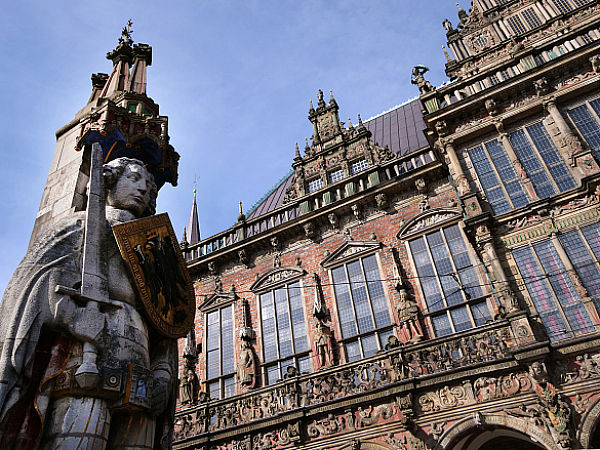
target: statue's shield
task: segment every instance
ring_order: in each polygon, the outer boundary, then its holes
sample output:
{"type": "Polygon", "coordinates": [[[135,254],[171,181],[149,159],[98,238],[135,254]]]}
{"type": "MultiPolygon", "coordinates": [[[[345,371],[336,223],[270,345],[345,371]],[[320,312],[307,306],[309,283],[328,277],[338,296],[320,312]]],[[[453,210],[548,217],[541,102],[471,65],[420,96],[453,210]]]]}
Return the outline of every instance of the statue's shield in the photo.
{"type": "Polygon", "coordinates": [[[195,300],[191,280],[167,213],[153,216],[114,225],[112,228],[122,256],[131,272],[148,318],[151,324],[164,335],[171,338],[179,338],[185,336],[194,324],[195,300]]]}

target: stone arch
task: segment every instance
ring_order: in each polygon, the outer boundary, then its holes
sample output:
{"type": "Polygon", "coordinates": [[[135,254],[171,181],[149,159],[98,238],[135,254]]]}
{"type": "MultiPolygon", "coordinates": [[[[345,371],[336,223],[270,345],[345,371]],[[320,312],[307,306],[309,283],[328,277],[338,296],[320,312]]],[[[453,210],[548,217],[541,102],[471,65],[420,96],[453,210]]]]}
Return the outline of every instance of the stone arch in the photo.
{"type": "Polygon", "coordinates": [[[457,422],[442,435],[436,448],[440,450],[450,450],[469,433],[480,433],[487,428],[502,428],[506,430],[509,437],[518,437],[522,439],[532,441],[543,449],[550,450],[562,450],[560,446],[554,442],[553,437],[537,426],[522,419],[502,414],[481,414],[479,424],[474,417],[465,418],[457,422]]]}
{"type": "Polygon", "coordinates": [[[588,408],[583,416],[582,416],[580,424],[576,432],[576,438],[582,448],[590,448],[593,434],[600,424],[599,417],[600,419],[600,396],[592,406],[588,408]]]}

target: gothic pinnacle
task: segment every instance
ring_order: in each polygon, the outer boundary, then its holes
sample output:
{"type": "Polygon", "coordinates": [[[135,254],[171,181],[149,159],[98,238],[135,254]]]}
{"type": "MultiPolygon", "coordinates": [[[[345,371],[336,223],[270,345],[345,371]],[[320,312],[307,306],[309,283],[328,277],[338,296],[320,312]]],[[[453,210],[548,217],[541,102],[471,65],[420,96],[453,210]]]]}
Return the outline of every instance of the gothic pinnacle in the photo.
{"type": "Polygon", "coordinates": [[[361,118],[360,114],[358,114],[358,121],[359,129],[363,129],[365,128],[361,118]]]}
{"type": "Polygon", "coordinates": [[[313,108],[312,100],[309,100],[310,104],[309,114],[313,114],[315,111],[314,106],[313,108]]]}
{"type": "Polygon", "coordinates": [[[444,45],[442,45],[442,48],[447,61],[447,62],[451,62],[452,60],[444,45]]]}
{"type": "Polygon", "coordinates": [[[351,122],[351,120],[352,119],[348,118],[349,127],[347,128],[350,130],[354,130],[354,128],[351,122]]]}
{"type": "Polygon", "coordinates": [[[306,137],[305,140],[305,153],[310,150],[310,147],[308,143],[308,139],[306,137]]]}
{"type": "Polygon", "coordinates": [[[301,157],[298,144],[296,141],[295,146],[295,156],[296,158],[300,158],[301,157]]]}

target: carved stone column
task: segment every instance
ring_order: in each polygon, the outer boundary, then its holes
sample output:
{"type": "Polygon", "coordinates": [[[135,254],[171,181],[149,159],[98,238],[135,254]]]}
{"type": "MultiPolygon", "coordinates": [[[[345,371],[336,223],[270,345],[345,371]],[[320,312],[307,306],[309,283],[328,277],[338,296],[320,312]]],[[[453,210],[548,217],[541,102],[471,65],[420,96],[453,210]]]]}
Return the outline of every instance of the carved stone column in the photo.
{"type": "Polygon", "coordinates": [[[453,143],[453,139],[442,139],[443,145],[446,152],[450,161],[450,163],[454,170],[454,181],[457,188],[460,196],[462,196],[471,192],[470,186],[467,178],[464,173],[464,172],[457,155],[453,143]]]}
{"type": "Polygon", "coordinates": [[[504,130],[504,127],[501,121],[495,123],[500,139],[514,167],[517,174],[520,178],[522,182],[529,200],[533,202],[540,199],[536,192],[532,183],[526,172],[513,147],[508,135],[504,130]]]}
{"type": "Polygon", "coordinates": [[[572,131],[557,107],[554,97],[543,101],[543,106],[550,115],[556,124],[559,130],[561,135],[560,150],[567,159],[568,161],[572,161],[574,155],[582,150],[581,142],[576,134],[572,132],[572,131]]]}
{"type": "Polygon", "coordinates": [[[600,172],[600,168],[590,150],[585,150],[579,137],[571,129],[560,112],[557,106],[554,98],[549,98],[543,102],[544,107],[551,117],[559,130],[560,134],[559,150],[568,162],[573,166],[577,166],[582,175],[585,176],[600,172]]]}
{"type": "Polygon", "coordinates": [[[551,239],[564,266],[567,271],[575,289],[587,311],[592,323],[597,329],[600,325],[600,318],[597,310],[594,304],[570,260],[556,232],[551,235],[551,239]]]}

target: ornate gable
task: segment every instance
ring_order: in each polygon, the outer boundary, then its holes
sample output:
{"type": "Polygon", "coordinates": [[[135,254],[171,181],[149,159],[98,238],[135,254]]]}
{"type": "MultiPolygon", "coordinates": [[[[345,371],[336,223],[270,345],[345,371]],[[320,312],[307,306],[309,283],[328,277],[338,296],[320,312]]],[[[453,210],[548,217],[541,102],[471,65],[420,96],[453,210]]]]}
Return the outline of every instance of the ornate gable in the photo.
{"type": "Polygon", "coordinates": [[[230,304],[235,302],[238,298],[237,294],[233,291],[226,293],[217,291],[211,295],[205,297],[203,303],[197,309],[202,312],[207,312],[218,307],[226,306],[230,304]]]}
{"type": "Polygon", "coordinates": [[[250,288],[250,290],[254,292],[268,290],[281,285],[281,284],[297,280],[304,276],[307,272],[303,269],[296,266],[286,266],[284,267],[276,268],[268,272],[261,276],[254,282],[250,288]]]}
{"type": "Polygon", "coordinates": [[[328,268],[334,265],[345,262],[351,259],[354,259],[358,256],[363,256],[374,252],[382,248],[383,244],[378,241],[349,241],[346,242],[324,259],[321,264],[324,268],[328,268]]]}
{"type": "Polygon", "coordinates": [[[462,217],[461,211],[456,208],[439,208],[425,211],[410,220],[402,226],[397,236],[398,239],[402,240],[406,240],[407,238],[420,233],[431,228],[438,227],[442,224],[453,221],[462,217]]]}

